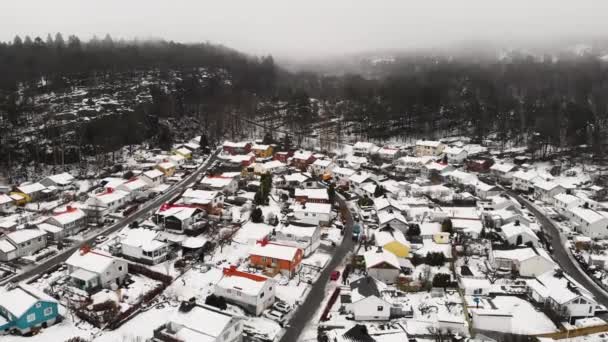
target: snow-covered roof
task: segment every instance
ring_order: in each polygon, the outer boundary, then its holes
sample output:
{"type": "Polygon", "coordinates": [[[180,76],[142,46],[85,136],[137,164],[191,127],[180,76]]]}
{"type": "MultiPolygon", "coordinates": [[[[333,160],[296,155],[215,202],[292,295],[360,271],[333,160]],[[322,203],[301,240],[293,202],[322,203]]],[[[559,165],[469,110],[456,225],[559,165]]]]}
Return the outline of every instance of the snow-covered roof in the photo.
{"type": "Polygon", "coordinates": [[[293,157],[291,158],[295,159],[302,160],[307,160],[313,157],[313,153],[309,151],[299,151],[301,150],[294,152],[293,157]]]}
{"type": "Polygon", "coordinates": [[[198,237],[188,237],[181,242],[182,247],[186,248],[195,249],[201,248],[205,246],[208,242],[208,240],[201,236],[196,236],[198,237]]]}
{"type": "Polygon", "coordinates": [[[379,197],[374,199],[374,208],[377,212],[383,209],[390,207],[392,207],[400,211],[407,210],[408,206],[397,201],[391,198],[383,197],[379,197]]]}
{"type": "Polygon", "coordinates": [[[143,180],[139,178],[133,178],[122,184],[117,187],[121,190],[125,189],[124,190],[128,192],[137,191],[148,187],[148,184],[143,180]]]}
{"type": "Polygon", "coordinates": [[[356,173],[356,171],[352,169],[349,168],[337,167],[333,169],[332,168],[332,173],[335,174],[337,174],[341,176],[345,176],[347,177],[352,175],[356,173]]]}
{"type": "Polygon", "coordinates": [[[33,229],[27,228],[29,229],[20,229],[6,234],[7,238],[8,238],[13,242],[17,244],[23,243],[31,240],[45,235],[45,232],[37,228],[33,229]]]}
{"type": "Polygon", "coordinates": [[[308,189],[301,189],[297,188],[299,189],[295,189],[295,196],[298,197],[306,197],[310,199],[325,200],[329,200],[329,195],[328,197],[327,189],[322,188],[320,189],[306,188],[308,189]]]}
{"type": "Polygon", "coordinates": [[[157,239],[159,232],[153,230],[141,228],[136,228],[134,229],[127,229],[127,234],[121,241],[122,244],[138,248],[140,248],[144,251],[149,252],[154,251],[166,245],[166,243],[158,240],[157,239]]]}
{"type": "Polygon", "coordinates": [[[465,154],[466,152],[463,148],[455,147],[446,147],[443,151],[445,154],[450,155],[458,155],[464,152],[465,154]]]}
{"type": "Polygon", "coordinates": [[[237,271],[230,272],[225,270],[223,278],[216,284],[216,287],[239,291],[251,296],[258,296],[264,289],[266,282],[270,280],[263,276],[237,271]]]}
{"type": "Polygon", "coordinates": [[[294,212],[301,212],[316,213],[327,214],[331,213],[331,204],[321,203],[307,203],[304,205],[294,205],[294,212]]]}
{"type": "Polygon", "coordinates": [[[164,172],[163,174],[160,170],[154,169],[144,172],[143,171],[143,176],[147,177],[148,178],[153,179],[164,176],[164,172]]]}
{"type": "Polygon", "coordinates": [[[264,244],[256,243],[250,250],[250,255],[256,255],[264,257],[268,257],[283,260],[293,261],[299,249],[300,248],[289,246],[272,243],[268,243],[264,244]]]}
{"type": "Polygon", "coordinates": [[[493,250],[493,254],[494,258],[498,258],[512,260],[516,260],[520,262],[539,256],[541,256],[532,248],[519,248],[521,249],[503,250],[493,250]]]}
{"type": "Polygon", "coordinates": [[[268,170],[278,168],[285,167],[285,164],[278,160],[273,160],[262,164],[263,167],[268,170]]]}
{"type": "Polygon", "coordinates": [[[565,304],[581,296],[583,296],[592,303],[596,303],[592,296],[588,291],[572,278],[565,273],[558,275],[552,270],[542,274],[531,280],[527,281],[528,286],[544,297],[550,297],[560,304],[565,304]],[[576,287],[578,293],[571,290],[572,286],[576,287]],[[570,289],[568,283],[571,283],[570,289]]]}
{"type": "Polygon", "coordinates": [[[407,221],[403,215],[399,212],[393,211],[392,213],[388,211],[382,211],[377,213],[379,224],[382,225],[389,223],[394,220],[397,220],[407,225],[407,221]]]}
{"type": "Polygon", "coordinates": [[[9,196],[5,194],[0,194],[0,205],[9,204],[7,203],[11,203],[15,200],[9,196]]]}
{"type": "Polygon", "coordinates": [[[175,150],[175,152],[176,152],[183,155],[188,155],[192,153],[193,152],[189,149],[185,147],[182,147],[175,150]]]}
{"type": "Polygon", "coordinates": [[[400,269],[400,265],[397,257],[395,254],[388,252],[383,249],[379,252],[376,248],[371,250],[363,253],[366,266],[367,269],[372,268],[380,264],[385,263],[392,266],[397,269],[400,269]]]}
{"type": "Polygon", "coordinates": [[[65,172],[47,177],[50,180],[54,183],[60,185],[68,185],[72,183],[74,179],[75,178],[68,173],[65,172]]]}
{"type": "Polygon", "coordinates": [[[608,215],[601,212],[586,208],[580,207],[575,207],[568,210],[573,214],[573,215],[590,224],[593,224],[599,221],[608,220],[608,215]]]}
{"type": "Polygon", "coordinates": [[[261,144],[254,144],[252,147],[253,150],[263,150],[261,151],[267,150],[270,146],[271,145],[261,144]]]}
{"type": "Polygon", "coordinates": [[[61,227],[47,223],[39,223],[41,224],[37,224],[37,227],[42,230],[48,233],[54,234],[59,233],[64,230],[61,227]]]}
{"type": "Polygon", "coordinates": [[[367,172],[359,172],[354,174],[349,177],[350,182],[357,183],[355,184],[360,184],[368,180],[371,180],[372,176],[373,175],[367,172]]]}
{"type": "Polygon", "coordinates": [[[191,189],[193,188],[189,188],[183,193],[182,198],[186,203],[193,204],[202,204],[204,205],[209,203],[218,196],[219,192],[217,191],[197,190],[191,189]]]}
{"type": "Polygon", "coordinates": [[[203,184],[209,186],[209,187],[218,189],[223,188],[231,184],[234,180],[234,178],[221,176],[205,176],[200,182],[200,184],[203,184]]]}
{"type": "Polygon", "coordinates": [[[8,253],[13,251],[16,250],[16,247],[6,239],[0,239],[0,251],[4,253],[8,253]]]}
{"type": "Polygon", "coordinates": [[[538,241],[538,238],[534,232],[530,227],[520,224],[518,226],[517,222],[511,222],[502,226],[501,227],[502,235],[508,239],[515,237],[519,235],[525,234],[538,241]]]}
{"type": "Polygon", "coordinates": [[[372,144],[374,143],[368,142],[359,141],[355,143],[353,147],[355,149],[361,149],[368,150],[374,147],[376,145],[372,144]]]}
{"type": "Polygon", "coordinates": [[[42,191],[42,190],[46,189],[46,187],[40,183],[29,183],[31,184],[22,185],[18,187],[17,188],[20,192],[26,194],[30,194],[42,191]]]}
{"type": "Polygon", "coordinates": [[[479,181],[475,184],[475,188],[479,191],[490,191],[494,189],[499,189],[497,186],[488,184],[481,181],[479,181]]]}
{"type": "Polygon", "coordinates": [[[294,173],[286,175],[285,174],[284,178],[286,182],[292,182],[301,183],[307,181],[310,177],[307,176],[301,173],[294,173]]]}
{"type": "Polygon", "coordinates": [[[224,147],[243,148],[244,148],[250,143],[246,141],[236,142],[229,141],[225,141],[223,144],[224,147]]]}
{"type": "Polygon", "coordinates": [[[390,231],[382,229],[383,230],[378,230],[374,233],[376,244],[379,246],[384,246],[391,242],[396,241],[404,245],[409,245],[409,243],[403,234],[400,230],[394,229],[390,230],[390,231]]]}
{"type": "Polygon", "coordinates": [[[167,162],[162,162],[158,164],[157,163],[157,167],[162,168],[160,169],[166,170],[174,168],[176,168],[176,166],[173,162],[165,161],[167,162]]]}
{"type": "Polygon", "coordinates": [[[103,272],[114,263],[115,259],[114,257],[101,250],[94,250],[84,253],[79,250],[74,253],[66,260],[66,264],[75,268],[82,269],[98,274],[103,272]]]}
{"type": "Polygon", "coordinates": [[[104,192],[93,195],[93,197],[102,203],[106,205],[122,199],[128,196],[129,194],[128,192],[120,190],[109,189],[105,191],[104,192]]]}
{"type": "Polygon", "coordinates": [[[536,178],[539,177],[538,173],[534,171],[526,171],[521,170],[514,172],[512,178],[520,179],[526,181],[532,181],[536,178]]]}
{"type": "Polygon", "coordinates": [[[428,163],[435,158],[428,156],[422,156],[418,157],[412,156],[405,156],[399,158],[398,161],[399,164],[419,164],[423,165],[428,163]]]}
{"type": "Polygon", "coordinates": [[[232,240],[242,244],[246,244],[261,240],[270,235],[273,229],[273,226],[267,224],[261,223],[256,223],[248,221],[237,231],[232,240]]]}
{"type": "Polygon", "coordinates": [[[549,191],[550,191],[557,187],[561,186],[561,185],[552,181],[547,181],[540,179],[538,179],[532,184],[536,187],[542,190],[549,191]]]}
{"type": "Polygon", "coordinates": [[[497,171],[502,173],[506,173],[510,172],[514,170],[516,166],[512,164],[508,163],[496,163],[489,168],[492,170],[497,171]]]}
{"type": "Polygon", "coordinates": [[[287,226],[286,226],[281,229],[280,228],[281,233],[288,235],[288,234],[291,235],[299,237],[310,237],[314,236],[318,229],[319,229],[318,226],[311,227],[309,226],[300,226],[291,224],[287,226]]]}
{"type": "Polygon", "coordinates": [[[441,145],[442,143],[439,141],[422,140],[418,140],[416,143],[417,146],[424,146],[433,147],[435,148],[441,145]]]}
{"type": "Polygon", "coordinates": [[[69,207],[65,211],[59,212],[53,215],[52,218],[60,224],[63,225],[71,223],[84,218],[86,214],[82,209],[69,207]]]}
{"type": "Polygon", "coordinates": [[[314,163],[312,165],[323,167],[327,167],[331,165],[332,164],[332,160],[326,159],[316,159],[314,163]]]}
{"type": "Polygon", "coordinates": [[[583,201],[580,198],[570,194],[565,193],[561,193],[554,196],[554,199],[558,202],[568,205],[572,203],[578,203],[583,201]]]}
{"type": "Polygon", "coordinates": [[[55,300],[46,295],[40,294],[40,292],[30,287],[20,286],[11,290],[7,290],[0,292],[0,305],[14,316],[19,318],[29,310],[33,306],[40,301],[52,302],[56,302],[55,300]]]}

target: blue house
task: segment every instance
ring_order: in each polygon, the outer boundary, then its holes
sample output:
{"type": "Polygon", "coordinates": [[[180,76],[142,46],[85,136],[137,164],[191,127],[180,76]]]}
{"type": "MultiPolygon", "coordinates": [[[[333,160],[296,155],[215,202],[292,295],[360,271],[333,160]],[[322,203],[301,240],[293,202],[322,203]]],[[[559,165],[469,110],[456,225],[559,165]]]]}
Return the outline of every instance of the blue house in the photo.
{"type": "Polygon", "coordinates": [[[34,329],[39,328],[44,328],[53,324],[57,321],[59,317],[57,301],[38,290],[21,285],[10,290],[0,292],[0,333],[18,332],[22,334],[28,333],[34,329]]]}

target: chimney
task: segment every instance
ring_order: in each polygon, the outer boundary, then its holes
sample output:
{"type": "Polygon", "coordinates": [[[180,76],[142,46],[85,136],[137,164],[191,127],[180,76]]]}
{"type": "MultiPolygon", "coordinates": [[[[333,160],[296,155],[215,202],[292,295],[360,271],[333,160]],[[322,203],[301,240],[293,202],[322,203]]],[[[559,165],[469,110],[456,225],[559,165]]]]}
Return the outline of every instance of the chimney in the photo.
{"type": "Polygon", "coordinates": [[[518,220],[516,220],[514,224],[516,226],[520,226],[520,221],[518,220]]]}
{"type": "Polygon", "coordinates": [[[113,193],[114,189],[112,187],[108,187],[106,191],[108,194],[113,193]]]}
{"type": "Polygon", "coordinates": [[[377,251],[375,252],[379,253],[383,253],[383,250],[381,246],[377,246],[377,251]]]}

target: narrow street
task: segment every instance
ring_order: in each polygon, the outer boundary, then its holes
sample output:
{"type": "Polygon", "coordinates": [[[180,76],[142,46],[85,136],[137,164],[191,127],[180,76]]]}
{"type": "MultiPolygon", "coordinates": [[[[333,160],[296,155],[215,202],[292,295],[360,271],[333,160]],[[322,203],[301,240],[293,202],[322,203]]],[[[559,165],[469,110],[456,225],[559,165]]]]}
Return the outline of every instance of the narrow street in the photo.
{"type": "Polygon", "coordinates": [[[304,302],[299,307],[289,323],[289,325],[280,341],[283,342],[295,342],[298,338],[306,326],[308,326],[314,315],[319,309],[325,297],[325,288],[329,280],[331,272],[338,267],[348,252],[352,251],[354,244],[352,237],[353,218],[346,202],[338,196],[338,199],[341,208],[346,208],[347,215],[346,219],[346,223],[344,227],[344,237],[342,243],[334,251],[332,258],[317,280],[313,285],[304,302]]]}
{"type": "Polygon", "coordinates": [[[175,196],[193,183],[201,173],[206,171],[216,158],[220,150],[216,150],[201,166],[201,167],[173,186],[165,193],[143,204],[141,208],[133,214],[122,219],[110,226],[100,230],[95,234],[80,242],[80,244],[66,248],[61,251],[56,255],[31,268],[2,281],[0,285],[10,282],[19,282],[29,278],[35,275],[43,273],[49,269],[67,260],[82,244],[92,244],[97,236],[111,234],[125,227],[135,221],[147,216],[151,212],[170,199],[175,196]]]}
{"type": "Polygon", "coordinates": [[[514,197],[530,211],[535,215],[542,227],[543,231],[548,238],[553,249],[552,256],[562,269],[574,279],[591,292],[599,303],[608,307],[608,294],[599,287],[580,267],[573,258],[569,255],[570,251],[564,246],[565,240],[559,229],[548,217],[529,202],[521,197],[515,192],[511,190],[505,189],[509,195],[514,197]]]}

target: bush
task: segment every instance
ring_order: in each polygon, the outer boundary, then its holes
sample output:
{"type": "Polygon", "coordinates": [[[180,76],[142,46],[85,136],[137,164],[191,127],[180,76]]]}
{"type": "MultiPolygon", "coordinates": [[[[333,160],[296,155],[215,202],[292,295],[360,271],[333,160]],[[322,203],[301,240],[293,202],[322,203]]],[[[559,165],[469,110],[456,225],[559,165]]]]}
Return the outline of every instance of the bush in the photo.
{"type": "Polygon", "coordinates": [[[255,223],[263,223],[264,219],[262,210],[260,208],[256,208],[252,211],[251,216],[251,221],[255,223]]]}
{"type": "Polygon", "coordinates": [[[205,298],[205,304],[208,305],[219,308],[221,310],[225,310],[227,309],[227,305],[225,300],[223,297],[214,295],[215,294],[212,294],[205,298]]]}
{"type": "Polygon", "coordinates": [[[425,263],[431,266],[443,266],[446,261],[445,255],[441,252],[430,252],[426,254],[425,263]]]}
{"type": "Polygon", "coordinates": [[[448,274],[442,273],[438,273],[433,277],[432,284],[433,287],[445,288],[451,285],[451,276],[448,274]]]}
{"type": "Polygon", "coordinates": [[[420,236],[421,232],[420,226],[417,224],[410,224],[406,234],[409,237],[420,236]]]}

